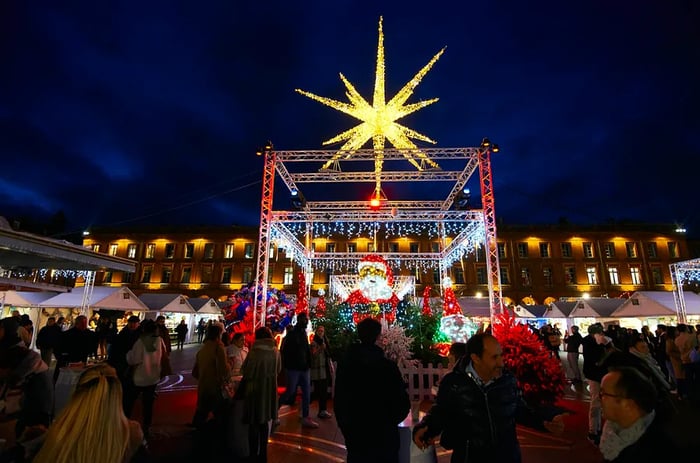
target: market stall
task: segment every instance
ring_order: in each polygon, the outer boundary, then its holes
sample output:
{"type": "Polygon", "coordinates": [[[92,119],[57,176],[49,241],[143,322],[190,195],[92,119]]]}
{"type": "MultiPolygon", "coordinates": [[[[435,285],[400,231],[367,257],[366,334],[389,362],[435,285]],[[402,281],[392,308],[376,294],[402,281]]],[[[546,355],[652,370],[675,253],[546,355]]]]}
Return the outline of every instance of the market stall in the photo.
{"type": "MultiPolygon", "coordinates": [[[[167,327],[171,337],[171,342],[177,339],[174,329],[184,319],[188,327],[188,338],[192,331],[195,324],[196,311],[190,303],[188,298],[182,294],[168,293],[143,293],[138,296],[141,301],[147,306],[149,310],[146,314],[146,318],[153,319],[160,315],[165,316],[165,326],[167,327]]],[[[189,343],[189,339],[185,340],[189,343]]]]}
{"type": "Polygon", "coordinates": [[[188,335],[188,343],[190,338],[196,336],[195,328],[200,319],[203,319],[205,323],[209,320],[219,320],[222,316],[222,311],[214,298],[191,298],[189,301],[190,305],[196,310],[196,321],[194,316],[193,318],[193,324],[189,326],[188,335]]]}
{"type": "Polygon", "coordinates": [[[32,341],[30,348],[34,346],[36,335],[41,327],[46,323],[46,317],[42,317],[42,310],[38,304],[60,293],[52,291],[23,291],[9,290],[7,291],[0,291],[0,318],[10,317],[12,312],[16,310],[22,315],[27,314],[30,318],[34,327],[32,341]]]}

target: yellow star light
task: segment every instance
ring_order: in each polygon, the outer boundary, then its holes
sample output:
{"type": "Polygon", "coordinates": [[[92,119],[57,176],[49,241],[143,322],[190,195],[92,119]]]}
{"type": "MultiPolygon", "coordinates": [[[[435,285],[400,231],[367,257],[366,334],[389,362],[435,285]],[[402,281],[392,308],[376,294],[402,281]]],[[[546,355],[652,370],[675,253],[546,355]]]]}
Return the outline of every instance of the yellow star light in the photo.
{"type": "Polygon", "coordinates": [[[413,139],[435,144],[435,141],[424,135],[400,124],[396,121],[431,104],[437,102],[438,98],[405,105],[414,90],[444,52],[445,48],[441,49],[390,101],[386,102],[385,91],[385,77],[384,38],[382,24],[383,20],[380,16],[378,31],[379,32],[373,101],[372,106],[364,99],[341,72],[340,77],[346,88],[347,103],[320,96],[297,88],[298,93],[356,118],[362,123],[323,142],[323,146],[339,142],[345,142],[335,156],[324,164],[322,169],[326,169],[343,156],[350,157],[355,150],[359,149],[371,139],[375,153],[375,172],[376,180],[375,197],[381,197],[381,174],[384,156],[383,152],[386,140],[397,149],[415,150],[403,154],[406,159],[420,171],[426,167],[439,168],[437,164],[420,151],[411,139],[413,139]],[[420,164],[416,159],[420,159],[420,164]]]}

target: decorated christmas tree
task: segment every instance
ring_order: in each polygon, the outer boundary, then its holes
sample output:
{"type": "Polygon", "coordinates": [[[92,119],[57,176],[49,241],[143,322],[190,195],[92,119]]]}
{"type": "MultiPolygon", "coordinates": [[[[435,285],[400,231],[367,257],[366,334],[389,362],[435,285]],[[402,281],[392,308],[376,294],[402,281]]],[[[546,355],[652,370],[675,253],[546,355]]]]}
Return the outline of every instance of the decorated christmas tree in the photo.
{"type": "Polygon", "coordinates": [[[306,289],[305,277],[303,272],[299,272],[298,277],[298,289],[297,300],[296,304],[295,313],[298,314],[302,312],[308,312],[308,300],[307,296],[306,289]]]}
{"type": "Polygon", "coordinates": [[[496,322],[492,327],[492,332],[502,346],[505,366],[514,374],[523,393],[525,400],[531,405],[544,407],[553,405],[564,393],[565,376],[559,359],[551,356],[550,352],[526,324],[516,323],[516,318],[506,310],[503,314],[499,315],[496,322]]]}
{"type": "Polygon", "coordinates": [[[325,292],[323,289],[319,289],[318,292],[318,299],[316,307],[316,317],[324,317],[326,312],[326,307],[327,309],[325,298],[325,292]]]}
{"type": "Polygon", "coordinates": [[[450,282],[446,282],[444,285],[443,313],[443,317],[445,316],[449,316],[458,314],[462,314],[462,310],[457,301],[452,287],[450,282]]]}

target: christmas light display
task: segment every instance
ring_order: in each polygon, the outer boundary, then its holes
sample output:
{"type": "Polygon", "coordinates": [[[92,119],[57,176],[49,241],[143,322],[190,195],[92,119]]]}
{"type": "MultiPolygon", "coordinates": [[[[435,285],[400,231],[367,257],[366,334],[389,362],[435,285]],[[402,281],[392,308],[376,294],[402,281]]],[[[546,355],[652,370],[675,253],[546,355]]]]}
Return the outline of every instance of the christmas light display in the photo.
{"type": "Polygon", "coordinates": [[[325,292],[323,289],[319,289],[318,292],[318,299],[315,311],[315,316],[318,317],[324,317],[326,312],[326,309],[325,292]]]}
{"type": "Polygon", "coordinates": [[[554,357],[537,336],[526,324],[516,322],[516,317],[507,311],[498,316],[498,322],[492,326],[493,335],[497,338],[502,347],[505,366],[515,375],[522,390],[524,397],[528,403],[534,406],[552,406],[563,394],[565,382],[565,377],[560,360],[554,357]]]}
{"type": "Polygon", "coordinates": [[[431,289],[432,289],[430,285],[426,285],[423,292],[423,301],[422,314],[425,315],[432,315],[432,310],[430,306],[430,297],[431,289]]]}
{"type": "Polygon", "coordinates": [[[390,267],[382,257],[377,255],[368,255],[361,260],[358,265],[358,271],[360,278],[357,289],[350,293],[345,302],[349,305],[352,311],[352,320],[356,324],[364,318],[371,317],[384,320],[388,323],[394,323],[396,315],[396,309],[399,299],[392,289],[393,275],[390,267]]]}
{"type": "Polygon", "coordinates": [[[452,342],[466,342],[470,335],[476,330],[473,322],[463,315],[462,309],[457,302],[452,285],[451,279],[446,278],[443,282],[443,315],[440,324],[440,331],[446,335],[452,342]]]}
{"type": "Polygon", "coordinates": [[[396,121],[437,101],[437,98],[426,100],[412,104],[405,104],[417,86],[444,52],[444,47],[387,103],[385,93],[385,71],[383,21],[380,17],[373,101],[371,105],[359,93],[341,72],[340,77],[346,88],[349,104],[329,98],[322,97],[300,89],[295,89],[298,93],[351,116],[363,122],[353,128],[339,134],[323,143],[327,145],[339,142],[345,142],[341,147],[339,153],[323,165],[322,169],[327,169],[336,161],[342,157],[350,157],[353,151],[361,148],[371,139],[375,153],[375,176],[376,182],[374,198],[384,197],[381,191],[381,176],[383,161],[382,153],[387,140],[396,148],[416,150],[404,153],[404,157],[419,170],[423,170],[425,165],[432,168],[440,168],[437,164],[426,156],[410,139],[414,139],[435,144],[435,141],[422,134],[397,123],[396,121]],[[420,163],[414,158],[420,158],[420,163]]]}

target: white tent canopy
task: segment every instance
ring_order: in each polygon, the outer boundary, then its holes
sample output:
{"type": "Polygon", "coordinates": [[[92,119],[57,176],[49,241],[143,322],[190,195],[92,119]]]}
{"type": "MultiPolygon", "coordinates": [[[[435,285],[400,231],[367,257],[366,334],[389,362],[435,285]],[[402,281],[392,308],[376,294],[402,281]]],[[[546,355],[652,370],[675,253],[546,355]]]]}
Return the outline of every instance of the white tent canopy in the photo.
{"type": "Polygon", "coordinates": [[[23,291],[10,290],[6,291],[0,291],[0,303],[7,305],[19,307],[39,307],[39,303],[42,302],[59,294],[58,292],[48,291],[23,291]]]}
{"type": "Polygon", "coordinates": [[[465,316],[490,318],[491,314],[490,309],[490,300],[486,297],[460,297],[456,299],[462,309],[465,316]]]}
{"type": "Polygon", "coordinates": [[[577,301],[555,301],[550,305],[548,310],[544,313],[543,318],[568,318],[578,303],[577,301]]]}
{"type": "Polygon", "coordinates": [[[206,299],[202,298],[190,298],[189,303],[194,309],[196,313],[203,314],[211,314],[222,315],[222,311],[216,302],[213,298],[206,299]]]}
{"type": "MultiPolygon", "coordinates": [[[[673,293],[662,291],[637,291],[630,296],[611,316],[616,317],[655,317],[659,316],[672,317],[677,315],[673,293]]],[[[692,313],[689,309],[688,299],[686,299],[688,313],[692,313]]]]}
{"type": "Polygon", "coordinates": [[[192,305],[188,302],[188,298],[182,294],[168,293],[144,293],[138,296],[141,301],[152,311],[163,312],[190,313],[194,313],[196,312],[192,305]]]}
{"type": "MultiPolygon", "coordinates": [[[[95,286],[92,292],[89,303],[89,307],[95,309],[100,309],[143,312],[148,311],[148,307],[127,287],[117,287],[95,286]]],[[[39,303],[39,307],[68,308],[81,308],[85,287],[76,287],[70,292],[60,294],[39,303]]]]}

